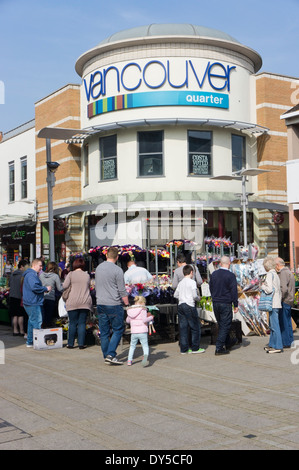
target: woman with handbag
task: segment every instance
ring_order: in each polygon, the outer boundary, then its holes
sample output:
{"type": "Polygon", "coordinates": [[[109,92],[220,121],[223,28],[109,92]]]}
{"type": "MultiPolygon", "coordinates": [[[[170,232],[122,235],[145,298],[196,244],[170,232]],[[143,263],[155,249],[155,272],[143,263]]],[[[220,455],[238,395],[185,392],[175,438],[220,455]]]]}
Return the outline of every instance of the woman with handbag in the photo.
{"type": "Polygon", "coordinates": [[[267,309],[269,313],[270,338],[269,343],[264,349],[269,354],[275,353],[279,353],[283,352],[283,346],[280,327],[279,322],[279,310],[281,307],[281,296],[280,281],[275,268],[275,259],[271,257],[266,257],[263,263],[264,267],[267,272],[266,277],[264,281],[261,286],[262,291],[261,296],[260,303],[261,305],[264,301],[263,297],[269,296],[272,300],[271,305],[267,309]]]}
{"type": "Polygon", "coordinates": [[[86,325],[87,316],[90,310],[92,310],[92,299],[90,293],[90,277],[88,273],[84,271],[85,267],[85,261],[82,257],[75,259],[73,266],[73,270],[67,276],[63,284],[64,294],[63,292],[63,297],[66,302],[66,309],[68,313],[69,320],[68,341],[67,348],[72,349],[74,348],[75,337],[77,332],[78,338],[78,343],[79,349],[85,349],[86,347],[85,343],[86,325]]]}

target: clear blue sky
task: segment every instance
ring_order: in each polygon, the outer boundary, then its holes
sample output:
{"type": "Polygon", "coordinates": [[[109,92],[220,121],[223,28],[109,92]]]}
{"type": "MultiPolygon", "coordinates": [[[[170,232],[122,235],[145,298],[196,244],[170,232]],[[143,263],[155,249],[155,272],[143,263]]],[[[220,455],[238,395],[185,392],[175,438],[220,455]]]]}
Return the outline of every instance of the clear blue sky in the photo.
{"type": "Polygon", "coordinates": [[[299,34],[298,22],[299,14],[299,0],[253,0],[249,2],[238,0],[149,0],[111,0],[106,2],[102,0],[0,0],[0,84],[4,82],[5,92],[3,105],[0,93],[0,131],[6,132],[34,118],[34,103],[68,83],[80,83],[80,78],[76,73],[74,68],[76,60],[81,54],[97,45],[101,41],[112,34],[121,30],[153,23],[189,23],[219,29],[231,35],[245,45],[254,49],[262,56],[263,64],[262,71],[276,73],[299,78],[299,61],[298,56],[299,34]]]}

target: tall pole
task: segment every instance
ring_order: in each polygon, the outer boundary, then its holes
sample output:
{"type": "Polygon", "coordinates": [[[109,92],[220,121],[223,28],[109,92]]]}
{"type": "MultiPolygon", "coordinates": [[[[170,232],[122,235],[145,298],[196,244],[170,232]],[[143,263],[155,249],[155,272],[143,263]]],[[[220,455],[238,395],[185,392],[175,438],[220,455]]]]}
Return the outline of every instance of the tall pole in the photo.
{"type": "MultiPolygon", "coordinates": [[[[47,164],[47,180],[48,198],[48,214],[49,236],[49,257],[50,261],[55,262],[55,254],[54,233],[53,207],[53,187],[55,184],[55,178],[54,174],[50,169],[47,164]]],[[[47,138],[46,141],[46,153],[47,163],[51,163],[51,140],[47,138]]]]}
{"type": "Polygon", "coordinates": [[[243,238],[244,248],[247,248],[247,219],[246,208],[247,204],[246,195],[246,176],[242,176],[242,198],[241,203],[242,201],[243,217],[243,238]]]}

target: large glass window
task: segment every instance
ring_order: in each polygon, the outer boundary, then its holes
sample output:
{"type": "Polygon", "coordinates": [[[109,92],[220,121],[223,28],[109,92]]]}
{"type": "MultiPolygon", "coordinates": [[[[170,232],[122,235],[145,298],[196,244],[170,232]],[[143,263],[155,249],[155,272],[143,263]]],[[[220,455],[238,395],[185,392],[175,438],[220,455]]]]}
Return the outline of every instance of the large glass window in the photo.
{"type": "Polygon", "coordinates": [[[10,162],[9,165],[9,202],[13,202],[15,199],[15,167],[14,162],[10,162]]]}
{"type": "Polygon", "coordinates": [[[102,181],[109,180],[117,178],[117,135],[112,135],[110,136],[104,137],[100,139],[100,180],[102,181]]]}
{"type": "Polygon", "coordinates": [[[139,176],[163,176],[163,131],[149,131],[147,132],[138,132],[138,142],[139,146],[138,150],[139,170],[139,176]]]}
{"type": "Polygon", "coordinates": [[[241,136],[232,134],[232,171],[235,172],[241,170],[241,169],[246,167],[246,140],[244,136],[241,136]]]}
{"type": "Polygon", "coordinates": [[[188,172],[189,176],[212,176],[212,132],[206,131],[188,131],[188,172]]]}
{"type": "Polygon", "coordinates": [[[89,147],[87,143],[84,147],[84,184],[86,187],[89,183],[89,147]]]}
{"type": "Polygon", "coordinates": [[[27,157],[23,157],[22,159],[21,157],[21,198],[23,199],[27,198],[27,157]]]}

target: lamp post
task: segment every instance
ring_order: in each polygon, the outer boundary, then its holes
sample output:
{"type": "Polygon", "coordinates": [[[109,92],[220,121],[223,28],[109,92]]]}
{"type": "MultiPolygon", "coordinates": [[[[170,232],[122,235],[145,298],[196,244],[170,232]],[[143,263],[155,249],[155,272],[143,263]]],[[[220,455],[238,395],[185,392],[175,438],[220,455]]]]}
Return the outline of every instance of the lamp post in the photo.
{"type": "Polygon", "coordinates": [[[221,175],[209,178],[215,180],[238,180],[242,182],[241,204],[242,208],[243,216],[243,239],[244,247],[246,248],[248,243],[247,242],[247,215],[246,211],[248,204],[248,195],[252,195],[254,193],[246,193],[246,182],[248,176],[256,176],[260,174],[272,171],[273,170],[264,170],[256,168],[247,168],[249,169],[242,168],[242,169],[232,173],[231,175],[221,175]]]}
{"type": "Polygon", "coordinates": [[[51,161],[51,141],[48,137],[46,140],[47,172],[47,178],[48,200],[48,214],[49,236],[49,255],[50,261],[55,262],[55,253],[54,232],[53,206],[53,188],[55,185],[55,173],[58,167],[59,167],[59,163],[51,161]]]}

